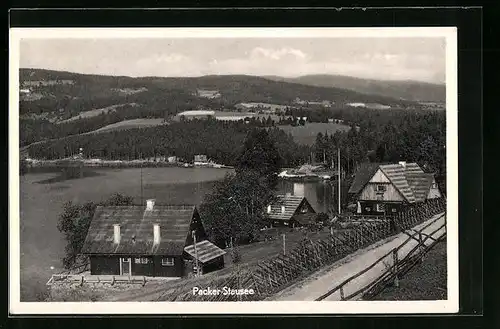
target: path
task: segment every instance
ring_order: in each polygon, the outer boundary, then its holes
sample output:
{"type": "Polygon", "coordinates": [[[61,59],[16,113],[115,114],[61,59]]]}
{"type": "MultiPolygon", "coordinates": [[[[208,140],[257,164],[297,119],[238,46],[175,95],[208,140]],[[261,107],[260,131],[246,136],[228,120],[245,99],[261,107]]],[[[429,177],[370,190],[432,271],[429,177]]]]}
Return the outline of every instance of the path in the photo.
{"type": "MultiPolygon", "coordinates": [[[[328,291],[355,274],[361,271],[381,257],[400,245],[408,239],[408,235],[402,233],[390,238],[359,251],[314,274],[302,281],[284,290],[271,298],[273,300],[304,301],[313,301],[328,291]]],[[[383,261],[369,271],[354,280],[344,288],[345,297],[361,288],[375,279],[386,270],[387,262],[383,261]]],[[[414,229],[418,230],[440,217],[442,217],[423,231],[428,234],[437,229],[445,223],[445,218],[444,214],[439,214],[421,224],[417,225],[414,229]]],[[[412,240],[404,246],[398,251],[398,258],[401,259],[405,257],[411,249],[418,245],[418,241],[412,240]]],[[[340,292],[338,291],[325,299],[331,301],[340,300],[340,292]]],[[[445,228],[434,234],[433,237],[441,233],[445,228]]],[[[432,243],[430,239],[425,244],[432,243]]]]}

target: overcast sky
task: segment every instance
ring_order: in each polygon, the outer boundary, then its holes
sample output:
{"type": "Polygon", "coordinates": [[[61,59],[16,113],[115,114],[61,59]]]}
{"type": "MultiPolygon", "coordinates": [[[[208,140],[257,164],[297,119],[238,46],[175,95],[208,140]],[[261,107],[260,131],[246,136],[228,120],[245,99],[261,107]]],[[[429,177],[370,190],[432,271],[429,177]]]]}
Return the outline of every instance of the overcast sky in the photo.
{"type": "Polygon", "coordinates": [[[178,39],[22,39],[20,46],[20,68],[40,68],[92,74],[139,76],[160,76],[167,77],[221,74],[274,75],[290,77],[312,74],[334,74],[385,80],[414,80],[438,83],[445,83],[445,38],[282,38],[200,39],[190,38],[178,39]]]}

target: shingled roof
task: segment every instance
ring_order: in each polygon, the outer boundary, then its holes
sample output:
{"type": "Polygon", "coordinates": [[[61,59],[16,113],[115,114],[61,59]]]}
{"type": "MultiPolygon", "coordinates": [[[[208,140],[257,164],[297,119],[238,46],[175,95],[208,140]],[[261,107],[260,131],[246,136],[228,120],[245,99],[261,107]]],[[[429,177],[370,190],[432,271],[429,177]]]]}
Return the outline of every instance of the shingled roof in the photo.
{"type": "Polygon", "coordinates": [[[389,164],[369,163],[361,166],[360,170],[356,174],[355,178],[348,192],[358,194],[370,180],[379,168],[383,172],[396,188],[409,203],[424,201],[428,191],[432,183],[434,175],[429,173],[424,173],[422,169],[415,163],[408,163],[403,166],[402,164],[389,164]]]}
{"type": "Polygon", "coordinates": [[[363,163],[357,172],[348,192],[348,193],[352,193],[356,194],[359,193],[373,176],[379,168],[380,164],[378,163],[363,163]]]}
{"type": "Polygon", "coordinates": [[[196,211],[196,206],[168,206],[156,205],[152,210],[148,210],[143,206],[98,206],[91,223],[82,249],[82,254],[125,254],[148,255],[182,255],[193,217],[196,211]],[[153,242],[153,224],[160,224],[160,241],[156,246],[153,242]],[[115,244],[113,240],[114,236],[114,224],[120,224],[120,244],[115,244]]]}
{"type": "Polygon", "coordinates": [[[413,203],[416,201],[412,189],[407,181],[405,173],[405,169],[402,165],[398,164],[389,164],[387,165],[380,165],[380,168],[393,184],[396,188],[403,196],[409,203],[413,203]]]}
{"type": "Polygon", "coordinates": [[[279,195],[276,200],[271,206],[271,210],[268,214],[269,218],[275,220],[290,220],[295,213],[298,208],[301,204],[305,197],[301,196],[279,195]],[[286,207],[284,213],[282,210],[282,206],[286,207]]]}
{"type": "Polygon", "coordinates": [[[407,173],[406,176],[409,184],[412,188],[415,198],[417,202],[425,201],[430,188],[434,179],[434,175],[431,173],[422,173],[424,172],[418,173],[407,173]]]}
{"type": "Polygon", "coordinates": [[[207,240],[196,243],[196,253],[193,245],[188,246],[183,249],[192,257],[197,257],[200,262],[205,263],[227,253],[207,240]]]}

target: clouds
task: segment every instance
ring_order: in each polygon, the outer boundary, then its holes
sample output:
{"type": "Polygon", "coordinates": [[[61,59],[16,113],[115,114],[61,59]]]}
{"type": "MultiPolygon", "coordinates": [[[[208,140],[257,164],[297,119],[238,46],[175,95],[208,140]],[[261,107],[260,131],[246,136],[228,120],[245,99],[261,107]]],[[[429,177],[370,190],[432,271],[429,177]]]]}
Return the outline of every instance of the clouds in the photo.
{"type": "Polygon", "coordinates": [[[204,39],[151,40],[146,39],[126,40],[110,39],[54,40],[22,40],[21,45],[21,67],[43,68],[88,73],[136,76],[194,76],[218,74],[276,75],[288,77],[311,74],[335,74],[377,79],[406,80],[410,79],[433,82],[444,82],[445,63],[444,42],[435,38],[413,40],[407,39],[394,40],[386,38],[376,39],[335,38],[311,39],[228,39],[204,39]]]}
{"type": "Polygon", "coordinates": [[[250,55],[250,59],[262,59],[281,60],[285,58],[294,59],[298,59],[302,60],[306,59],[307,55],[299,49],[296,49],[288,47],[281,48],[277,49],[269,48],[256,47],[251,50],[250,55]]]}

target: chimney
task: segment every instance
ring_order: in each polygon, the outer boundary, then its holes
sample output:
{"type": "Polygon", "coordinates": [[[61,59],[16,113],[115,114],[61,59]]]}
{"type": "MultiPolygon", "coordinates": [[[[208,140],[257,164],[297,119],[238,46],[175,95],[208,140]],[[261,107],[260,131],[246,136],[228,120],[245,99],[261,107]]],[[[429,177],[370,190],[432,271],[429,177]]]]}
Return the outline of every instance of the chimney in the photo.
{"type": "Polygon", "coordinates": [[[158,224],[154,224],[153,227],[153,239],[154,245],[156,245],[160,243],[160,225],[158,224]]]}
{"type": "Polygon", "coordinates": [[[119,245],[121,236],[120,231],[120,225],[118,224],[114,224],[114,243],[119,245]]]}
{"type": "Polygon", "coordinates": [[[404,169],[406,166],[406,161],[400,161],[399,163],[404,169]]]}
{"type": "Polygon", "coordinates": [[[267,213],[271,213],[271,205],[268,205],[267,209],[267,213]]]}
{"type": "Polygon", "coordinates": [[[146,201],[146,210],[151,211],[153,210],[155,202],[155,199],[149,199],[147,200],[146,201]]]}
{"type": "Polygon", "coordinates": [[[284,214],[285,212],[285,206],[281,206],[281,213],[284,214]]]}

